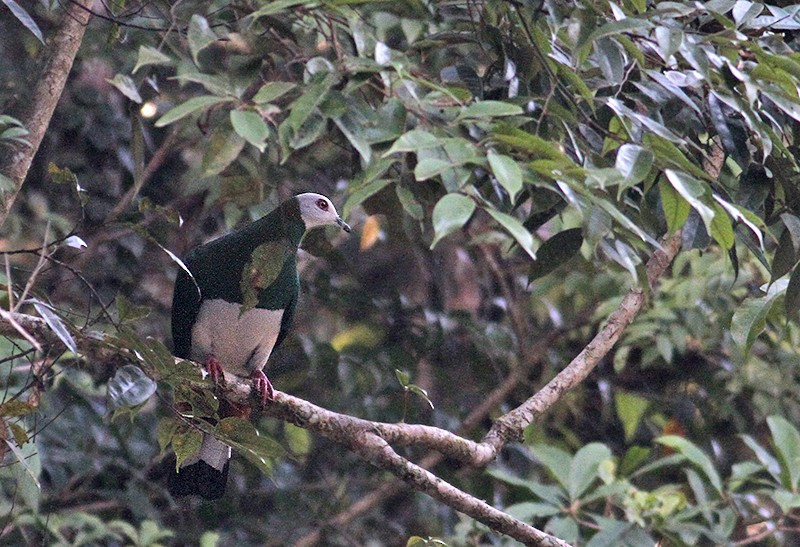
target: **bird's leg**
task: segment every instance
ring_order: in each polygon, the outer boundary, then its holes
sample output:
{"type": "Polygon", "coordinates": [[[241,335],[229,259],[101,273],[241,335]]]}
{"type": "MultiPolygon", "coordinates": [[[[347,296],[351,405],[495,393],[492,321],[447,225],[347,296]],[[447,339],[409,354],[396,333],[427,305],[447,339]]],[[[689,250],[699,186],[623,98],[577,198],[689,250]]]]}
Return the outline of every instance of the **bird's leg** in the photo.
{"type": "Polygon", "coordinates": [[[223,368],[218,359],[212,354],[210,354],[205,361],[205,368],[211,378],[214,385],[224,385],[225,381],[224,377],[223,368]]]}
{"type": "Polygon", "coordinates": [[[251,378],[253,381],[253,391],[257,396],[262,406],[266,406],[268,400],[272,400],[274,397],[274,390],[272,384],[261,369],[255,371],[251,374],[251,378]]]}

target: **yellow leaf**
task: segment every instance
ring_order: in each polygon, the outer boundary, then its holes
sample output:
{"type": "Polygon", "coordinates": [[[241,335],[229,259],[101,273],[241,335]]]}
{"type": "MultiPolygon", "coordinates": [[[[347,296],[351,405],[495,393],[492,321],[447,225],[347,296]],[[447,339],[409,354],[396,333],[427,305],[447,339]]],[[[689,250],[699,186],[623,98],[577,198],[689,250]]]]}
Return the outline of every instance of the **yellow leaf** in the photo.
{"type": "Polygon", "coordinates": [[[361,252],[371,248],[378,241],[380,233],[380,224],[376,215],[370,215],[365,221],[362,229],[362,233],[359,248],[361,252]]]}

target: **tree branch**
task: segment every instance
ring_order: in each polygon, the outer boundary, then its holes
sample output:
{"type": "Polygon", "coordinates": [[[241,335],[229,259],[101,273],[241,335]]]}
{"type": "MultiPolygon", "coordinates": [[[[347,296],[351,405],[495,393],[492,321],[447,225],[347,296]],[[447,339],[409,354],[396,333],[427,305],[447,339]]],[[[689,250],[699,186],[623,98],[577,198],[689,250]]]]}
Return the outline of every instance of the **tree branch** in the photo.
{"type": "MultiPolygon", "coordinates": [[[[519,521],[460,490],[428,471],[397,454],[391,446],[415,445],[431,449],[474,466],[484,465],[493,460],[507,443],[521,437],[523,430],[561,398],[564,393],[583,381],[619,339],[624,331],[644,305],[646,295],[640,287],[631,288],[604,326],[570,364],[533,396],[518,407],[497,420],[482,442],[475,442],[440,428],[418,424],[393,424],[370,421],[334,412],[281,392],[275,392],[274,399],[264,411],[267,415],[297,424],[342,444],[370,463],[393,474],[414,488],[485,524],[494,530],[508,535],[528,545],[567,545],[560,540],[519,521]]],[[[20,337],[20,327],[43,344],[62,344],[43,320],[29,315],[13,314],[13,322],[0,320],[0,336],[20,337]]],[[[104,361],[137,360],[135,356],[123,348],[115,348],[98,335],[77,334],[76,339],[80,352],[104,361]]],[[[663,247],[655,252],[647,264],[648,283],[653,285],[664,272],[679,250],[681,238],[679,231],[666,240],[663,247]]],[[[225,373],[225,397],[235,403],[250,402],[251,384],[245,379],[225,373]]],[[[209,384],[200,379],[199,364],[197,385],[208,388],[209,384]]]]}
{"type": "Polygon", "coordinates": [[[3,224],[24,182],[33,159],[40,146],[68,77],[91,15],[87,10],[94,0],[76,0],[67,3],[61,26],[49,45],[49,53],[41,73],[36,81],[30,94],[24,97],[30,101],[23,106],[17,116],[29,132],[27,139],[29,144],[7,143],[7,152],[0,155],[0,173],[8,177],[13,183],[13,190],[0,193],[0,227],[3,224]]]}

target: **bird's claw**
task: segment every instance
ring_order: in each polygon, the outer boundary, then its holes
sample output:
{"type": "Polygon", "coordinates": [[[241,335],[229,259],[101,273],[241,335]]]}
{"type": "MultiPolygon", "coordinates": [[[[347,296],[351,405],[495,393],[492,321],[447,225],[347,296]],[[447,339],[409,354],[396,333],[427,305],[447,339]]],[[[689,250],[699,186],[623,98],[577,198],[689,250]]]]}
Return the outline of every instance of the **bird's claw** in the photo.
{"type": "Polygon", "coordinates": [[[251,378],[253,381],[253,393],[257,396],[262,407],[267,405],[267,402],[273,400],[274,396],[274,390],[272,384],[263,371],[257,370],[252,373],[251,378]]]}
{"type": "Polygon", "coordinates": [[[224,370],[221,364],[214,355],[210,355],[206,360],[205,365],[205,369],[210,376],[214,385],[225,385],[224,370]]]}

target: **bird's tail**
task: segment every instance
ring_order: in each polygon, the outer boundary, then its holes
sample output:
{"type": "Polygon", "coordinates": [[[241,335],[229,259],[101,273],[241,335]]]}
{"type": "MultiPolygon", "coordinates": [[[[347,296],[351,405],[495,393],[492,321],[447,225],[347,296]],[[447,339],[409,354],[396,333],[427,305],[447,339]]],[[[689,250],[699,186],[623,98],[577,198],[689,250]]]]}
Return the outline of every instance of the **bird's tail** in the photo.
{"type": "Polygon", "coordinates": [[[220,499],[224,494],[227,480],[231,451],[230,447],[210,435],[204,433],[201,447],[197,454],[184,461],[178,471],[173,469],[168,481],[168,489],[173,496],[199,495],[208,500],[220,499]]]}

